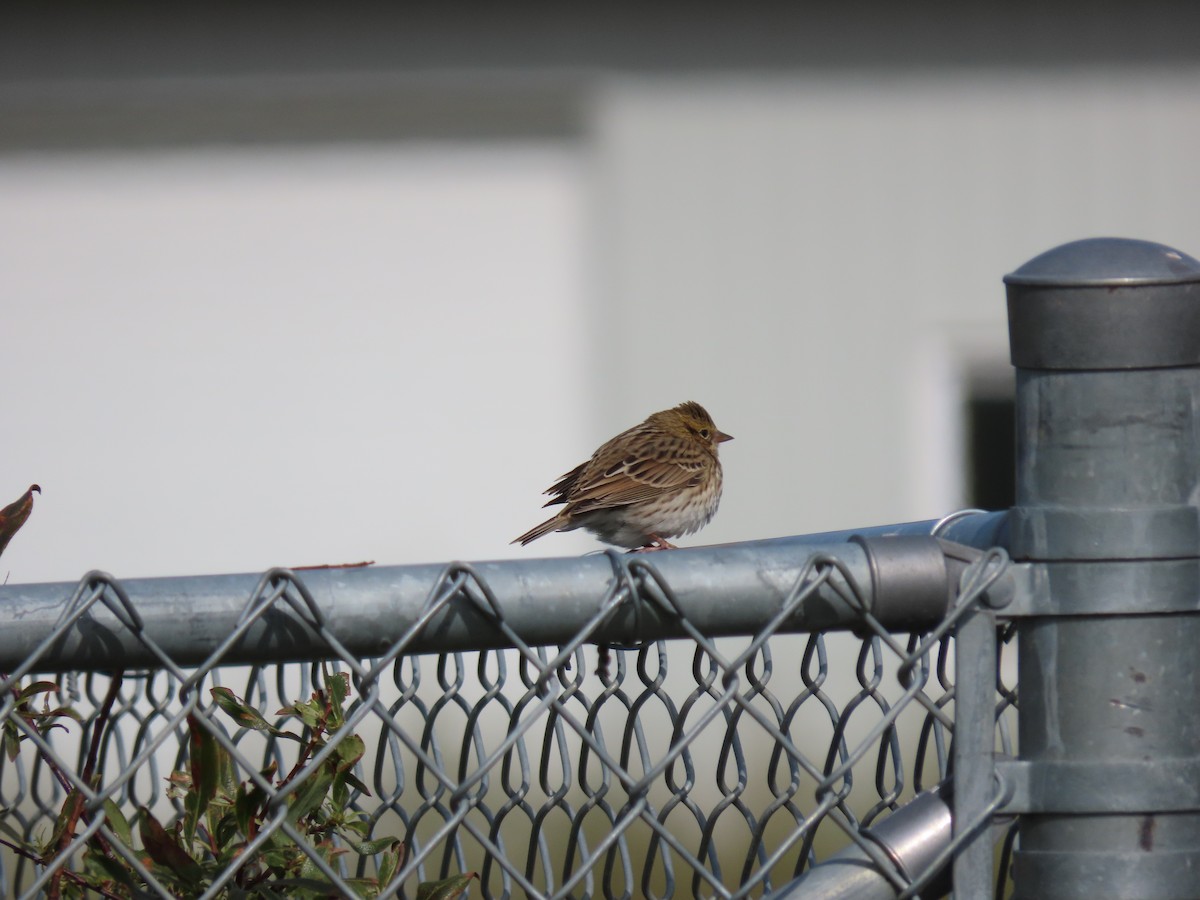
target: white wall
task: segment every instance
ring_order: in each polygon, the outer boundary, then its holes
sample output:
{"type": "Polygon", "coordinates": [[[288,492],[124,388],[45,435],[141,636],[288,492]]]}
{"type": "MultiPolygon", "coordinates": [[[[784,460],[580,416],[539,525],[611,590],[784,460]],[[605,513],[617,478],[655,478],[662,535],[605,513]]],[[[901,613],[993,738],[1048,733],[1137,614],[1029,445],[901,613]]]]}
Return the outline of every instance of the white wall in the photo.
{"type": "Polygon", "coordinates": [[[967,372],[1008,366],[1002,275],[1054,244],[1102,233],[1144,237],[1200,254],[1200,71],[1076,70],[1072,73],[981,70],[899,77],[827,72],[796,76],[602,77],[581,100],[586,130],[579,144],[402,144],[0,158],[0,292],[5,328],[1,400],[0,501],[8,502],[36,480],[44,487],[33,517],[0,562],[13,581],[72,580],[94,566],[124,577],[374,560],[380,563],[584,552],[597,546],[586,535],[555,535],[521,551],[506,543],[541,516],[539,492],[614,432],[685,398],[702,402],[737,440],[723,447],[727,489],[721,512],[694,544],[939,516],[963,501],[958,405],[967,372]]]}
{"type": "Polygon", "coordinates": [[[388,563],[502,556],[510,539],[537,521],[537,491],[574,459],[588,385],[571,343],[583,317],[583,192],[578,154],[567,146],[532,145],[477,149],[449,146],[360,146],[0,158],[0,286],[5,334],[0,397],[0,503],[14,499],[33,481],[44,487],[31,518],[0,561],[12,581],[73,580],[95,566],[125,577],[373,560],[388,563]]]}
{"type": "Polygon", "coordinates": [[[718,541],[935,517],[963,502],[959,424],[962,381],[973,368],[1004,370],[1008,365],[1003,275],[1038,253],[1069,240],[1111,234],[1161,241],[1198,255],[1200,243],[1200,71],[1095,71],[1015,73],[997,70],[908,75],[616,80],[602,96],[595,131],[603,187],[605,342],[625,354],[606,371],[606,409],[652,408],[688,395],[708,405],[721,427],[739,438],[726,449],[727,499],[704,539],[718,541]]]}

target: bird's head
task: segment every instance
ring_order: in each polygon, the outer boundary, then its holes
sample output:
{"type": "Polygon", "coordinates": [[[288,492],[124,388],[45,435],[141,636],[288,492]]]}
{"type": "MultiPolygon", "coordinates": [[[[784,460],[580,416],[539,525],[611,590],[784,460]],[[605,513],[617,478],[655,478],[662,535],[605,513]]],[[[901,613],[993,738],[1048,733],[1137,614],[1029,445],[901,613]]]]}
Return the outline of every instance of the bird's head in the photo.
{"type": "Polygon", "coordinates": [[[693,401],[688,401],[660,414],[666,418],[668,427],[682,435],[687,434],[694,439],[707,445],[715,455],[719,443],[734,439],[731,435],[725,434],[718,429],[709,413],[699,404],[693,401]]]}

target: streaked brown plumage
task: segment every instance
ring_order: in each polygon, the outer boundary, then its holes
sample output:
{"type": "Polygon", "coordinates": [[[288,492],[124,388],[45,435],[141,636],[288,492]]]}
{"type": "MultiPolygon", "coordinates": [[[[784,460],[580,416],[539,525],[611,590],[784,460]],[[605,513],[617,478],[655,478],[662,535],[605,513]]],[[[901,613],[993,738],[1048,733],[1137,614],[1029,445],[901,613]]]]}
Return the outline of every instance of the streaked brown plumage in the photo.
{"type": "Polygon", "coordinates": [[[690,401],[649,416],[645,421],[607,441],[584,463],[562,476],[546,493],[552,497],[544,506],[563,504],[561,512],[512,541],[524,545],[551,532],[585,528],[605,542],[632,549],[665,549],[673,546],[665,539],[695,532],[709,522],[717,510],[722,490],[722,474],[717,445],[732,438],[718,430],[710,415],[698,404],[690,401]]]}

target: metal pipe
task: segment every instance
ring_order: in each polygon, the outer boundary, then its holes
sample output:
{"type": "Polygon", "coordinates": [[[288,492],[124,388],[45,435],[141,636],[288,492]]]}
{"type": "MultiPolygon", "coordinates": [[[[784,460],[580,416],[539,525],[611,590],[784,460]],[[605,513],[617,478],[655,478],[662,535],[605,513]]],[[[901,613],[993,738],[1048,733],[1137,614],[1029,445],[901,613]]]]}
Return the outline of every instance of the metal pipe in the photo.
{"type": "MultiPolygon", "coordinates": [[[[853,532],[785,538],[640,555],[599,554],[580,557],[483,562],[464,567],[457,564],[324,569],[297,572],[332,635],[351,653],[365,658],[383,654],[427,616],[428,621],[405,646],[405,652],[435,652],[510,646],[488,605],[487,592],[502,611],[503,622],[531,647],[570,642],[624,585],[640,598],[620,603],[587,640],[606,644],[678,636],[685,633],[653,580],[638,574],[648,567],[661,576],[679,610],[696,627],[711,636],[756,633],[778,613],[814,556],[835,559],[841,568],[804,600],[783,624],[783,631],[849,629],[861,622],[858,610],[846,599],[857,594],[886,626],[930,628],[937,624],[956,588],[962,560],[931,538],[913,541],[940,523],[931,521],[862,530],[869,540],[847,543],[853,532]],[[904,553],[884,553],[870,544],[888,535],[910,536],[904,553]],[[885,593],[890,601],[876,609],[874,598],[885,593]]],[[[232,633],[255,596],[271,590],[271,580],[255,574],[131,579],[119,583],[138,619],[126,624],[106,605],[95,602],[77,622],[62,623],[78,587],[81,603],[97,592],[70,583],[0,586],[0,673],[16,670],[39,644],[52,637],[34,664],[34,671],[92,670],[157,664],[149,642],[180,666],[200,665],[232,633]]],[[[276,601],[221,658],[224,664],[317,658],[329,655],[329,644],[294,606],[276,601]]],[[[972,514],[949,524],[944,535],[987,543],[1003,525],[1003,514],[972,514]]]]}
{"type": "MultiPolygon", "coordinates": [[[[948,788],[942,788],[921,793],[873,827],[862,832],[862,836],[881,850],[904,882],[920,877],[950,843],[952,836],[952,815],[948,788]]],[[[895,900],[899,893],[897,886],[879,870],[879,866],[861,846],[853,842],[845,849],[809,869],[802,877],[770,893],[764,900],[895,900]]],[[[944,871],[921,891],[921,896],[927,898],[944,896],[950,887],[944,871]]]]}

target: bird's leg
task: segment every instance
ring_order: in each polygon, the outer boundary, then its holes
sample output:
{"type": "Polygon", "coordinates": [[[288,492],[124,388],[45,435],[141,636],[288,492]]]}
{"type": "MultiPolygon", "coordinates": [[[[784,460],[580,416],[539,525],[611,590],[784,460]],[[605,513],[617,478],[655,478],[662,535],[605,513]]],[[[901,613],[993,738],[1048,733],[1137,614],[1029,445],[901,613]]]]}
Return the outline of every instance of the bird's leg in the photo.
{"type": "Polygon", "coordinates": [[[677,547],[665,539],[655,534],[650,534],[647,538],[646,544],[639,548],[628,551],[632,553],[653,552],[663,550],[674,549],[678,549],[677,547]]]}

